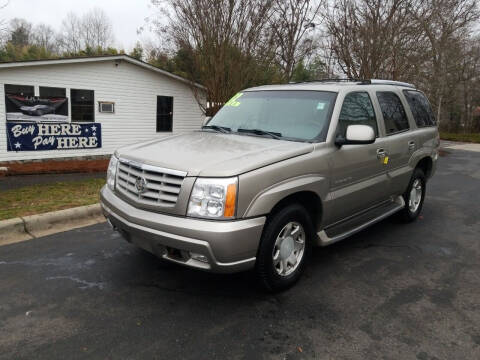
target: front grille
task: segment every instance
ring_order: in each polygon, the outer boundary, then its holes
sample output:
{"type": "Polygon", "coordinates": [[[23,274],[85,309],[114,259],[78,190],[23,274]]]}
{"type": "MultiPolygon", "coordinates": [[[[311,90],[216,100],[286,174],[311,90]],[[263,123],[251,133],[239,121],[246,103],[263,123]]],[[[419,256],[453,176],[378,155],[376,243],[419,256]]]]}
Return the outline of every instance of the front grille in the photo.
{"type": "Polygon", "coordinates": [[[181,171],[166,169],[139,163],[124,159],[119,159],[116,181],[116,186],[117,190],[129,198],[141,204],[165,207],[172,207],[176,204],[186,173],[181,171]]]}

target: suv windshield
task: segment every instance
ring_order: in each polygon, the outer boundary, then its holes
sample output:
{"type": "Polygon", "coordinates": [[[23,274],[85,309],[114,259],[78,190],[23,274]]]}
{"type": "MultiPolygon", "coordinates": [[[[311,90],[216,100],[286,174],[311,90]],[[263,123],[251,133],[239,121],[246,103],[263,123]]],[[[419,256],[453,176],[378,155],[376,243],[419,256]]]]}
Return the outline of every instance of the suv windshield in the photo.
{"type": "Polygon", "coordinates": [[[233,132],[278,138],[306,141],[316,139],[324,142],[336,96],[336,93],[323,91],[281,91],[250,91],[239,93],[226,103],[218,113],[210,121],[206,127],[217,127],[228,128],[233,132]]]}

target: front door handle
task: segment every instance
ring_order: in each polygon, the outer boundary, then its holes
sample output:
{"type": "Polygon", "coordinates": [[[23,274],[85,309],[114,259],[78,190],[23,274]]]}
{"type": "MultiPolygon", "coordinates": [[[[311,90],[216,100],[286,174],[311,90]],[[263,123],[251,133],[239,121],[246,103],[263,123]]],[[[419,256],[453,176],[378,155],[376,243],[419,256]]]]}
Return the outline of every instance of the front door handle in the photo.
{"type": "Polygon", "coordinates": [[[415,141],[410,141],[409,140],[408,145],[409,150],[414,150],[415,148],[415,141]]]}
{"type": "Polygon", "coordinates": [[[384,158],[386,155],[386,153],[384,149],[383,148],[379,148],[378,150],[377,148],[377,158],[380,159],[384,158]]]}

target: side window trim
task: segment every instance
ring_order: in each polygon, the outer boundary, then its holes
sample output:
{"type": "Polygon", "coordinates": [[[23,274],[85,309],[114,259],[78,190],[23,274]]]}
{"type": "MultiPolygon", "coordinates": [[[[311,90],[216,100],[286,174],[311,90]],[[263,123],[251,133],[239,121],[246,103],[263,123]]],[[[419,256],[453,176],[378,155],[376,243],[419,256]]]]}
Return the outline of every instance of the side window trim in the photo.
{"type": "Polygon", "coordinates": [[[435,127],[437,126],[437,122],[433,108],[428,98],[422,91],[415,89],[406,89],[402,91],[402,95],[404,96],[407,106],[408,110],[410,113],[415,127],[419,129],[427,127],[435,127]],[[418,123],[411,105],[407,97],[409,93],[417,93],[421,95],[423,97],[427,104],[430,109],[431,114],[433,121],[433,123],[428,125],[419,125],[418,123]]]}
{"type": "Polygon", "coordinates": [[[382,117],[385,134],[387,137],[407,132],[412,130],[412,122],[413,116],[411,119],[408,114],[406,106],[407,105],[403,99],[402,100],[403,94],[398,94],[397,92],[389,90],[380,90],[375,92],[376,96],[376,99],[378,103],[381,116],[382,117]],[[378,95],[380,93],[389,93],[393,94],[397,97],[401,104],[407,120],[408,128],[403,129],[393,132],[388,132],[388,131],[383,113],[378,95]]]}
{"type": "Polygon", "coordinates": [[[343,98],[338,117],[338,120],[334,134],[335,138],[338,134],[341,118],[340,118],[345,101],[349,95],[358,93],[361,94],[365,94],[367,95],[371,105],[373,111],[373,115],[375,119],[376,128],[374,129],[376,137],[377,138],[381,137],[380,136],[380,131],[379,120],[377,112],[372,96],[369,91],[365,90],[354,90],[345,94],[343,98]]]}
{"type": "Polygon", "coordinates": [[[411,129],[411,127],[407,128],[409,129],[405,129],[390,133],[387,133],[386,135],[387,137],[390,136],[399,134],[410,131],[411,129]]]}

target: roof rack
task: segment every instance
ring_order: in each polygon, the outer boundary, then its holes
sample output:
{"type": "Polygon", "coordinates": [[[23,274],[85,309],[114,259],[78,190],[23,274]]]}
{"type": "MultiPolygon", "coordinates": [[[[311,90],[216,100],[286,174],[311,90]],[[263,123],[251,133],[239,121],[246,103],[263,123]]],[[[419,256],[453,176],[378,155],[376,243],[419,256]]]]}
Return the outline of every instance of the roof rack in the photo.
{"type": "Polygon", "coordinates": [[[416,88],[415,85],[409,83],[391,80],[373,79],[367,79],[345,78],[328,78],[326,79],[322,79],[305,81],[295,82],[290,82],[290,84],[308,83],[319,82],[321,83],[326,82],[354,82],[360,85],[368,85],[372,84],[381,85],[387,85],[400,86],[412,88],[416,88]]]}
{"type": "Polygon", "coordinates": [[[409,83],[391,80],[373,79],[369,79],[371,80],[365,80],[361,83],[366,84],[386,85],[389,85],[400,86],[412,88],[416,88],[415,85],[409,83]]]}
{"type": "Polygon", "coordinates": [[[309,80],[305,81],[291,82],[288,84],[310,83],[317,82],[360,82],[365,81],[361,79],[349,78],[326,78],[324,79],[309,80]]]}

